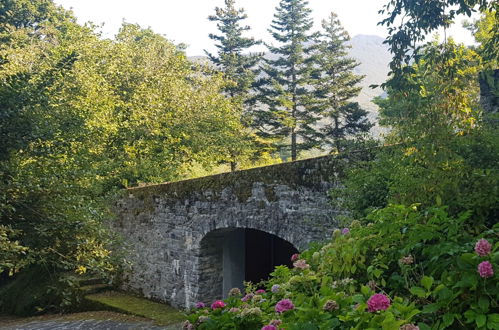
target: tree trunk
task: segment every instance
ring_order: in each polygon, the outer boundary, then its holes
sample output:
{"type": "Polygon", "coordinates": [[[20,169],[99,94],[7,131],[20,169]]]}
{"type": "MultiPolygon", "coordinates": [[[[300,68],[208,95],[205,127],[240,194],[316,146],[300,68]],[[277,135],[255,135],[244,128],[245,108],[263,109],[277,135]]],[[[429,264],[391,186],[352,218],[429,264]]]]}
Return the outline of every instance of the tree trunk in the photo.
{"type": "Polygon", "coordinates": [[[334,141],[338,154],[340,151],[340,147],[339,130],[339,119],[336,115],[334,118],[334,119],[335,126],[334,141]]]}

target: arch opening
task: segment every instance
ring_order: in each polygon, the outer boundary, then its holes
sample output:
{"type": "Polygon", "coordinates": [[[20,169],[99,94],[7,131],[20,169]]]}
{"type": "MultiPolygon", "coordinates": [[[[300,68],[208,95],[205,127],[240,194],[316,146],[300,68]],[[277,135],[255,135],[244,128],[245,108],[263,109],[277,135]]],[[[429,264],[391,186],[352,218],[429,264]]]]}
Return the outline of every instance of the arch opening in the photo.
{"type": "Polygon", "coordinates": [[[281,265],[293,266],[289,258],[298,251],[291,243],[275,235],[255,229],[235,228],[226,228],[210,232],[201,240],[199,259],[199,288],[198,297],[203,301],[207,302],[226,297],[229,290],[234,287],[243,289],[243,281],[259,282],[267,279],[275,267],[281,265]]]}

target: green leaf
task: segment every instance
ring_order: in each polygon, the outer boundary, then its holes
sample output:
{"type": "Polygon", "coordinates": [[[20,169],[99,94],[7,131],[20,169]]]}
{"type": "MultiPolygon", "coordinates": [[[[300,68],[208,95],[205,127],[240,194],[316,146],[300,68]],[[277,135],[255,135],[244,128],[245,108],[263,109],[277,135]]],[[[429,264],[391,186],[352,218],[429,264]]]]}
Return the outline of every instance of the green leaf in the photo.
{"type": "Polygon", "coordinates": [[[421,278],[421,283],[426,290],[429,291],[431,288],[434,281],[433,277],[425,276],[423,276],[422,280],[421,278]]]}
{"type": "Polygon", "coordinates": [[[434,313],[440,309],[440,306],[438,304],[434,303],[433,304],[425,305],[423,308],[422,312],[426,314],[430,314],[434,313]]]}
{"type": "Polygon", "coordinates": [[[410,290],[410,292],[420,298],[425,298],[426,296],[426,292],[423,288],[419,287],[411,287],[410,290]]]}
{"type": "Polygon", "coordinates": [[[494,314],[489,314],[487,318],[488,318],[487,328],[490,329],[499,329],[499,314],[497,313],[492,313],[494,314]]]}
{"type": "Polygon", "coordinates": [[[489,308],[489,301],[488,297],[484,296],[483,296],[479,298],[478,304],[483,313],[487,313],[489,308]]]}
{"type": "Polygon", "coordinates": [[[382,272],[383,271],[379,269],[375,269],[373,272],[373,273],[376,278],[379,278],[381,276],[382,272]]]}
{"type": "Polygon", "coordinates": [[[486,315],[482,314],[480,314],[476,316],[475,321],[478,328],[483,327],[486,323],[487,318],[486,315]]]}
{"type": "Polygon", "coordinates": [[[466,316],[467,322],[468,323],[470,323],[475,320],[476,314],[476,312],[472,310],[467,310],[464,314],[465,318],[466,316]]]}
{"type": "Polygon", "coordinates": [[[370,289],[366,286],[361,286],[361,293],[366,296],[369,295],[370,289]]]}
{"type": "Polygon", "coordinates": [[[454,321],[455,315],[450,313],[446,313],[448,314],[444,314],[442,319],[443,321],[442,325],[445,327],[452,325],[452,324],[454,321]]]}
{"type": "Polygon", "coordinates": [[[440,299],[445,300],[451,297],[452,297],[452,291],[445,287],[438,291],[438,295],[440,299]]]}
{"type": "Polygon", "coordinates": [[[432,330],[430,329],[432,328],[427,325],[423,323],[418,323],[417,326],[418,326],[420,330],[432,330]]]}

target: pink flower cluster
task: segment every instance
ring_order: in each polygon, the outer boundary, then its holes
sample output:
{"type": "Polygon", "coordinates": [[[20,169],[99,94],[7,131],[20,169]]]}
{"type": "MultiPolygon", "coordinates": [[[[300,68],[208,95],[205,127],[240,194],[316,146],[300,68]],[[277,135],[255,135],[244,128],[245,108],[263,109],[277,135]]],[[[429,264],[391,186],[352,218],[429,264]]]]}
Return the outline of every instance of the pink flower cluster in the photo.
{"type": "Polygon", "coordinates": [[[491,263],[488,261],[483,261],[485,262],[481,262],[478,266],[478,271],[481,277],[484,278],[489,278],[493,276],[494,274],[493,268],[491,263]]]}
{"type": "Polygon", "coordinates": [[[401,325],[400,330],[419,330],[421,329],[417,326],[413,324],[406,324],[402,326],[401,325]]]}
{"type": "Polygon", "coordinates": [[[368,306],[368,311],[370,312],[374,312],[388,309],[389,308],[391,304],[390,299],[386,296],[382,294],[374,294],[369,298],[367,302],[368,306]]]}
{"type": "Polygon", "coordinates": [[[260,290],[256,290],[255,293],[255,294],[260,295],[265,293],[266,291],[262,289],[258,289],[260,290]]]}
{"type": "Polygon", "coordinates": [[[284,300],[280,300],[275,306],[275,310],[277,313],[281,313],[286,311],[294,309],[294,306],[291,300],[287,299],[282,299],[284,300]]]}
{"type": "Polygon", "coordinates": [[[242,302],[246,302],[250,300],[254,297],[254,294],[253,293],[249,293],[247,294],[242,298],[241,299],[242,302]]]}
{"type": "Polygon", "coordinates": [[[300,254],[293,254],[290,259],[291,259],[292,262],[296,261],[297,259],[298,261],[299,255],[300,254]]]}
{"type": "Polygon", "coordinates": [[[278,330],[278,328],[277,328],[273,325],[267,325],[261,328],[263,329],[260,330],[278,330]]]}
{"type": "Polygon", "coordinates": [[[480,256],[484,256],[488,255],[491,251],[492,245],[485,239],[479,239],[475,245],[475,252],[480,256]]]}
{"type": "Polygon", "coordinates": [[[212,303],[211,308],[214,310],[220,308],[222,308],[226,306],[224,302],[220,300],[216,300],[216,301],[212,303]]]}
{"type": "Polygon", "coordinates": [[[302,259],[295,261],[293,264],[294,267],[302,270],[310,268],[310,264],[309,266],[304,259],[302,259]]]}

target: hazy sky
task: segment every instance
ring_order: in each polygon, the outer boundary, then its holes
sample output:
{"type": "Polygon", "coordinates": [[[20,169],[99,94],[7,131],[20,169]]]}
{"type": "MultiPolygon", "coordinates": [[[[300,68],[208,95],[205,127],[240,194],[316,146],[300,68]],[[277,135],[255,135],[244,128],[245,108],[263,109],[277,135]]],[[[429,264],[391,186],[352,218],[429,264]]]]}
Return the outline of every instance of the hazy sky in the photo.
{"type": "MultiPolygon", "coordinates": [[[[188,45],[187,56],[204,55],[203,49],[214,51],[213,42],[208,38],[208,34],[217,32],[216,23],[208,21],[207,17],[213,14],[216,6],[223,7],[224,0],[77,0],[54,0],[67,9],[72,8],[80,23],[91,21],[97,24],[105,23],[102,29],[104,37],[113,37],[118,30],[123,20],[130,23],[137,23],[144,27],[150,27],[156,32],[162,34],[176,43],[184,43],[188,45]]],[[[351,36],[362,34],[376,35],[386,37],[386,29],[376,25],[381,18],[376,12],[389,0],[309,0],[309,4],[317,29],[320,25],[320,21],[328,16],[331,11],[337,13],[343,25],[351,36]]],[[[248,18],[245,23],[253,29],[247,34],[268,42],[273,42],[267,30],[273,17],[274,10],[280,0],[236,0],[236,6],[245,8],[248,18]]],[[[468,44],[472,42],[471,34],[457,26],[447,33],[454,36],[456,40],[468,44]]]]}

